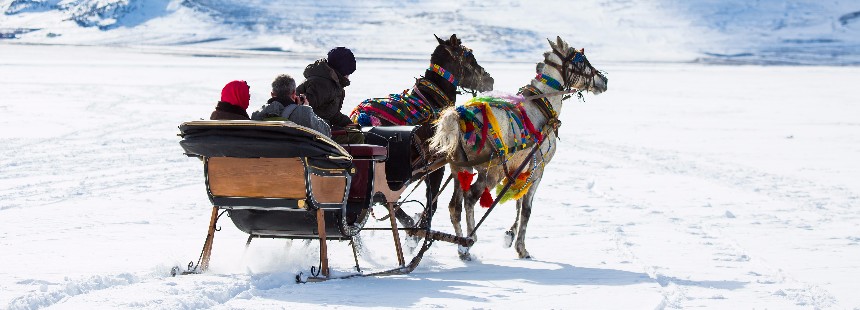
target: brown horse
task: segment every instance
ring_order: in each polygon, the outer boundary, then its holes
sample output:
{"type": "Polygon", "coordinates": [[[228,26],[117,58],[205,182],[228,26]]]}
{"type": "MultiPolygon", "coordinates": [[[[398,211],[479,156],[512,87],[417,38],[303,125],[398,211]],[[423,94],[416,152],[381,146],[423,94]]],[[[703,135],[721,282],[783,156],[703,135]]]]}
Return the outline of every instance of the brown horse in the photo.
{"type": "MultiPolygon", "coordinates": [[[[365,100],[354,109],[351,114],[353,121],[363,126],[381,126],[420,125],[417,135],[418,139],[415,147],[419,149],[416,153],[429,155],[413,162],[422,165],[427,165],[431,162],[428,144],[433,132],[433,124],[439,117],[442,110],[455,105],[458,87],[482,92],[492,90],[494,80],[476,60],[471,49],[463,45],[460,39],[454,33],[447,41],[436,37],[438,45],[431,55],[430,65],[421,77],[417,79],[412,89],[399,94],[392,94],[385,98],[373,98],[365,100]]],[[[439,169],[426,175],[425,183],[427,187],[426,194],[428,205],[433,212],[436,208],[436,197],[439,193],[445,169],[439,169]]],[[[414,226],[413,220],[398,208],[397,218],[406,226],[414,226]]],[[[423,168],[413,166],[413,171],[423,168]]]]}

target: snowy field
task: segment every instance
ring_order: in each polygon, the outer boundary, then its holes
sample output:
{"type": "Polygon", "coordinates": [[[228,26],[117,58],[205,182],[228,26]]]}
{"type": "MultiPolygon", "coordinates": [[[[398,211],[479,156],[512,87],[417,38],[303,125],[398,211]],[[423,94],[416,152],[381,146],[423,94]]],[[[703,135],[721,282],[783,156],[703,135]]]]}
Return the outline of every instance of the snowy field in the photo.
{"type": "MultiPolygon", "coordinates": [[[[534,260],[518,260],[513,249],[501,248],[503,233],[513,222],[513,204],[499,206],[482,226],[472,262],[459,261],[454,245],[437,242],[412,275],[296,284],[293,277],[318,262],[317,243],[257,240],[244,252],[245,236],[225,217],[215,239],[211,270],[207,274],[171,277],[169,268],[198,259],[210,213],[200,161],[183,156],[177,135],[180,122],[208,117],[226,81],[245,78],[251,85],[253,109],[265,101],[271,79],[279,73],[297,74],[313,57],[290,57],[268,52],[220,53],[160,52],[148,49],[1,44],[0,49],[0,115],[0,308],[19,309],[213,308],[222,309],[340,308],[645,309],[706,308],[731,309],[860,309],[860,132],[860,94],[856,89],[859,67],[712,66],[696,64],[603,63],[598,54],[590,55],[593,65],[608,72],[609,90],[600,96],[586,95],[586,102],[566,101],[557,153],[540,186],[526,242],[534,260]]],[[[359,59],[345,110],[363,100],[405,90],[426,67],[427,60],[359,59]]],[[[513,92],[532,78],[538,53],[531,62],[481,62],[496,79],[496,89],[513,92]]],[[[396,263],[389,233],[362,233],[368,245],[361,266],[378,270],[396,263]]],[[[350,273],[353,258],[346,242],[329,244],[334,274],[350,273]]],[[[436,214],[434,226],[441,231],[452,231],[444,206],[436,214]]]]}

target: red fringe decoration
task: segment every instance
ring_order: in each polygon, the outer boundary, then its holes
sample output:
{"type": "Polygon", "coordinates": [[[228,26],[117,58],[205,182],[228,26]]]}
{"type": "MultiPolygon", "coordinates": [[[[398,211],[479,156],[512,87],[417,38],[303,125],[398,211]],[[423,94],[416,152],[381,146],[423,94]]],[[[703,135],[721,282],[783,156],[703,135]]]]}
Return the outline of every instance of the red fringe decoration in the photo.
{"type": "Polygon", "coordinates": [[[486,104],[482,106],[481,111],[483,123],[483,125],[481,129],[481,142],[478,147],[477,153],[480,154],[483,148],[486,143],[488,136],[488,129],[490,126],[486,109],[489,108],[486,104]]]}
{"type": "Polygon", "coordinates": [[[473,178],[476,174],[464,170],[459,172],[458,171],[457,178],[460,184],[461,189],[465,192],[470,190],[469,189],[471,188],[471,184],[473,180],[473,178]]]}
{"type": "Polygon", "coordinates": [[[488,208],[492,205],[493,201],[493,199],[488,189],[489,188],[485,188],[480,198],[480,204],[482,208],[488,208]]]}
{"type": "Polygon", "coordinates": [[[524,125],[529,133],[536,137],[538,142],[541,142],[543,139],[541,132],[536,130],[530,119],[527,115],[525,110],[524,109],[522,104],[518,104],[517,106],[522,116],[524,125]]]}

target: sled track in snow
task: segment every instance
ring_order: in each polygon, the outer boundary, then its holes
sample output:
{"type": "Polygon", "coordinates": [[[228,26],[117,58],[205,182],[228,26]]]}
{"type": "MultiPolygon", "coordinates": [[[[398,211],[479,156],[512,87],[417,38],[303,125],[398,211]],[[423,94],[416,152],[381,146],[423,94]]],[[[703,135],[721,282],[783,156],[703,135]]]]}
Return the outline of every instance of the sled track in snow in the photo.
{"type": "MultiPolygon", "coordinates": [[[[673,237],[686,246],[693,246],[697,252],[709,253],[704,257],[712,257],[716,265],[736,273],[742,270],[753,270],[734,275],[747,281],[727,285],[743,285],[767,297],[779,297],[798,305],[822,308],[838,305],[837,300],[823,288],[797,279],[785,271],[762,258],[753,256],[730,236],[723,234],[720,223],[692,218],[688,219],[676,214],[673,210],[624,196],[623,192],[604,193],[592,191],[590,195],[606,202],[605,206],[598,208],[583,206],[586,210],[578,215],[587,216],[592,224],[600,227],[615,240],[616,248],[631,261],[639,265],[650,277],[662,286],[663,301],[657,309],[682,307],[698,297],[697,286],[720,284],[682,280],[666,275],[664,270],[671,269],[672,265],[663,266],[659,263],[640,254],[644,250],[635,244],[637,236],[627,234],[628,227],[633,230],[640,229],[641,222],[615,223],[604,220],[611,217],[601,213],[601,209],[624,209],[627,213],[632,206],[642,218],[659,217],[654,227],[671,227],[673,237]]],[[[589,158],[606,158],[600,163],[591,162],[584,164],[589,168],[611,166],[632,166],[644,170],[655,170],[674,175],[699,178],[734,188],[766,195],[772,199],[786,202],[790,209],[788,214],[805,211],[823,215],[811,226],[824,225],[831,220],[839,218],[857,218],[849,209],[857,204],[858,195],[840,186],[820,184],[805,180],[768,173],[727,163],[715,162],[700,158],[690,159],[678,153],[584,141],[580,140],[574,146],[578,151],[598,155],[589,158]],[[816,195],[812,193],[824,193],[827,195],[816,195]]],[[[804,229],[804,225],[792,227],[790,221],[781,220],[787,229],[804,229]]],[[[590,180],[580,179],[576,183],[588,183],[590,180]]],[[[724,298],[720,294],[711,298],[724,298]]]]}
{"type": "Polygon", "coordinates": [[[826,214],[830,218],[839,215],[860,203],[860,195],[840,186],[819,184],[811,181],[759,171],[749,168],[744,168],[734,164],[717,162],[709,159],[693,160],[684,157],[678,153],[597,143],[590,143],[586,141],[578,141],[576,147],[586,152],[595,153],[612,157],[640,167],[648,167],[673,174],[698,177],[702,179],[716,181],[729,187],[765,194],[772,198],[791,202],[800,209],[826,214]],[[815,192],[822,192],[828,194],[816,196],[815,192]],[[635,158],[629,154],[636,154],[635,158]]]}
{"type": "Polygon", "coordinates": [[[100,302],[101,307],[118,308],[200,309],[218,306],[247,294],[252,290],[266,289],[272,279],[249,279],[219,276],[201,276],[181,282],[157,276],[147,276],[124,273],[125,274],[89,276],[85,278],[67,279],[62,283],[45,284],[41,291],[33,292],[14,298],[7,306],[9,310],[26,309],[38,309],[60,305],[71,308],[86,308],[94,301],[100,302]],[[110,297],[114,294],[124,295],[128,294],[139,295],[139,299],[133,298],[129,300],[115,300],[110,297]]]}
{"type": "Polygon", "coordinates": [[[9,186],[0,191],[1,210],[36,204],[54,203],[77,197],[107,197],[111,194],[127,192],[131,188],[140,191],[154,191],[192,184],[184,176],[196,170],[195,166],[187,164],[187,158],[164,155],[175,153],[177,148],[172,137],[157,139],[134,137],[123,137],[124,133],[141,131],[145,128],[167,125],[138,122],[118,122],[107,126],[76,131],[56,137],[40,139],[36,141],[15,139],[4,141],[9,147],[2,153],[4,172],[0,177],[0,182],[10,182],[9,186]],[[100,141],[96,146],[90,141],[100,141]]]}

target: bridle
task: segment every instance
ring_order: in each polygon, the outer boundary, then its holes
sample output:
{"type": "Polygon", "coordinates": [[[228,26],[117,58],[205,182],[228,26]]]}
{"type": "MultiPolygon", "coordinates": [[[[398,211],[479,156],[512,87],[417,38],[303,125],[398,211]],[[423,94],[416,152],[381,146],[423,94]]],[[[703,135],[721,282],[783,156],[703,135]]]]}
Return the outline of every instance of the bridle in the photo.
{"type": "MultiPolygon", "coordinates": [[[[561,64],[556,63],[547,58],[544,59],[544,64],[552,67],[562,74],[562,81],[561,83],[544,74],[537,72],[536,80],[558,91],[553,92],[543,93],[533,85],[529,84],[520,89],[520,94],[528,92],[533,95],[524,97],[523,102],[529,102],[534,101],[539,110],[547,120],[547,124],[556,132],[556,137],[558,137],[558,127],[560,127],[560,121],[558,118],[558,114],[552,107],[547,97],[563,95],[562,101],[568,98],[570,94],[576,93],[581,97],[581,90],[573,88],[574,77],[575,71],[569,70],[569,64],[573,64],[586,61],[582,52],[572,49],[566,56],[553,47],[553,53],[561,60],[561,64]]],[[[589,75],[592,79],[595,73],[593,72],[589,75]]]]}
{"type": "MultiPolygon", "coordinates": [[[[572,88],[576,71],[570,70],[568,64],[573,64],[587,61],[584,57],[583,51],[579,51],[572,49],[567,55],[563,55],[558,49],[553,48],[553,53],[561,60],[561,64],[556,63],[545,57],[544,64],[554,68],[562,75],[562,83],[558,83],[561,87],[555,87],[551,85],[553,80],[549,77],[538,72],[536,79],[557,90],[556,92],[542,93],[538,91],[532,96],[525,97],[524,101],[528,101],[536,99],[542,99],[548,97],[560,95],[564,96],[562,100],[565,100],[570,97],[570,94],[575,94],[582,99],[582,90],[578,89],[572,88]],[[542,78],[552,81],[543,81],[542,78]]],[[[592,70],[590,74],[581,74],[592,79],[596,75],[596,71],[592,70]]]]}

